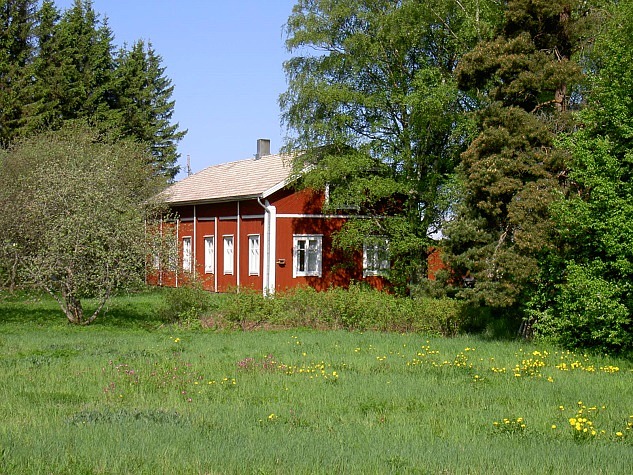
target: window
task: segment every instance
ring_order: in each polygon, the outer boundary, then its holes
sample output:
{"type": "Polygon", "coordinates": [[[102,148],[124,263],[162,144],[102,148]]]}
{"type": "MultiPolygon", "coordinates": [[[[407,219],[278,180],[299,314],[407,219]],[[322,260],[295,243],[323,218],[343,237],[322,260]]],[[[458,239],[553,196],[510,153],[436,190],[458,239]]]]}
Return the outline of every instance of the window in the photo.
{"type": "Polygon", "coordinates": [[[169,248],[167,259],[167,270],[175,273],[178,269],[178,242],[175,240],[169,248]]]}
{"type": "Polygon", "coordinates": [[[260,235],[248,235],[249,249],[249,275],[254,275],[256,276],[260,274],[260,235]]]}
{"type": "Polygon", "coordinates": [[[204,236],[204,257],[205,273],[212,274],[215,272],[215,255],[214,236],[204,236]]]}
{"type": "Polygon", "coordinates": [[[153,255],[152,256],[152,265],[153,269],[158,270],[160,270],[161,266],[161,256],[159,251],[154,251],[153,255]]]}
{"type": "Polygon", "coordinates": [[[320,277],[322,273],[322,235],[295,235],[293,239],[293,254],[294,260],[293,277],[304,276],[316,276],[320,277]]]}
{"type": "Polygon", "coordinates": [[[186,272],[192,272],[192,256],[191,237],[183,237],[182,242],[183,240],[183,247],[182,262],[183,270],[186,272]]]}
{"type": "Polygon", "coordinates": [[[363,247],[363,277],[372,276],[385,276],[390,268],[390,263],[387,240],[383,239],[377,239],[365,243],[363,247]]]}
{"type": "Polygon", "coordinates": [[[223,236],[224,244],[224,274],[232,275],[234,272],[234,239],[233,235],[223,236]]]}

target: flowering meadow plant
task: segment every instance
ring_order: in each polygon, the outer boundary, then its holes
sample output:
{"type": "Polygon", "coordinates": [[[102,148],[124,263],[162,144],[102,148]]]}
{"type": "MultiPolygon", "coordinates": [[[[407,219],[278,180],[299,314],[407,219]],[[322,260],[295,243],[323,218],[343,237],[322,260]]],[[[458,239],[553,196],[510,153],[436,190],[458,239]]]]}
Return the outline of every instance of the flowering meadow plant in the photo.
{"type": "MultiPolygon", "coordinates": [[[[0,399],[0,473],[165,473],[475,473],[627,473],[633,464],[633,362],[623,359],[563,351],[549,346],[465,337],[443,338],[420,334],[307,330],[237,331],[193,329],[181,324],[141,326],[118,324],[79,329],[6,319],[7,309],[0,301],[0,399]]],[[[30,312],[46,312],[44,303],[34,300],[30,312]]],[[[141,300],[136,312],[146,312],[147,300],[141,300]]]]}

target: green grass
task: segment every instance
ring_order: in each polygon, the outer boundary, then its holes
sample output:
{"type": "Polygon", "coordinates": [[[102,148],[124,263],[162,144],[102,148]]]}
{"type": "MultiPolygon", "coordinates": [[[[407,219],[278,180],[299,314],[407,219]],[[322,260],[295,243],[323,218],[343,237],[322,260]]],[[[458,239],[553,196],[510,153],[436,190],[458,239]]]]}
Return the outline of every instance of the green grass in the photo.
{"type": "Polygon", "coordinates": [[[524,343],[487,341],[469,336],[446,339],[415,334],[300,330],[237,332],[215,332],[164,325],[157,316],[161,295],[154,293],[115,298],[106,316],[85,329],[68,326],[52,300],[24,295],[0,301],[0,474],[55,473],[148,473],[487,473],[628,473],[633,465],[633,434],[626,424],[633,421],[633,365],[629,361],[564,352],[524,343]],[[582,426],[596,429],[596,436],[574,429],[568,419],[588,419],[582,426]]]}

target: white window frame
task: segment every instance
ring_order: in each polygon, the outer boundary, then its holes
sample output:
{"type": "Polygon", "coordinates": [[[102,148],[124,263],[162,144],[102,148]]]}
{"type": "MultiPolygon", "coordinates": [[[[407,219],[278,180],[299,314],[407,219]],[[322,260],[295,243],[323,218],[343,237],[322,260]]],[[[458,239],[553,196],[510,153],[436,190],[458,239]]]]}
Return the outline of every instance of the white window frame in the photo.
{"type": "Polygon", "coordinates": [[[260,234],[248,234],[248,243],[249,255],[248,266],[249,276],[260,276],[260,234]]]}
{"type": "Polygon", "coordinates": [[[193,259],[192,250],[192,236],[182,236],[182,265],[183,271],[188,273],[192,272],[192,257],[193,259]]]}
{"type": "Polygon", "coordinates": [[[380,240],[379,238],[365,242],[363,246],[363,277],[374,276],[386,276],[390,269],[391,265],[389,257],[389,244],[387,239],[380,240]]]}
{"type": "Polygon", "coordinates": [[[223,271],[224,275],[233,275],[235,268],[234,235],[223,235],[223,254],[224,258],[223,267],[223,271]]]}
{"type": "Polygon", "coordinates": [[[322,244],[323,234],[303,234],[301,235],[293,235],[293,278],[300,277],[322,277],[322,260],[323,248],[322,244]],[[309,257],[310,249],[310,241],[314,241],[315,247],[312,251],[316,253],[316,257],[314,269],[308,269],[310,261],[309,257]]]}
{"type": "Polygon", "coordinates": [[[204,270],[205,274],[215,274],[215,236],[204,236],[204,270]]]}

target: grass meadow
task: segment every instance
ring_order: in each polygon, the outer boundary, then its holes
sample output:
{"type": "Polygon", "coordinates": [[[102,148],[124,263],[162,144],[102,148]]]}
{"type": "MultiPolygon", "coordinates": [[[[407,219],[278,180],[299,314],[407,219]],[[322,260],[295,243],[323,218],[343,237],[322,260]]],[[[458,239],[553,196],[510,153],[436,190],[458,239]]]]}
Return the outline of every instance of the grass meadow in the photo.
{"type": "Polygon", "coordinates": [[[0,298],[0,474],[298,474],[513,473],[522,474],[631,473],[633,467],[633,363],[596,355],[576,354],[526,342],[494,341],[471,336],[445,338],[414,334],[289,329],[270,331],[217,331],[163,324],[157,315],[161,295],[155,293],[115,298],[107,315],[86,328],[68,326],[54,302],[43,297],[0,298]]]}

